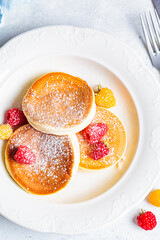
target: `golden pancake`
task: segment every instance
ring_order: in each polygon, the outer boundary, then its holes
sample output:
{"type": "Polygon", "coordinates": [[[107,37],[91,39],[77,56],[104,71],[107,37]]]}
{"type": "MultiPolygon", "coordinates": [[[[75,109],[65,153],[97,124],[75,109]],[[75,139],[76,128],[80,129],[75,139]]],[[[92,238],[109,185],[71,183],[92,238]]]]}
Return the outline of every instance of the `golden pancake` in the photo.
{"type": "Polygon", "coordinates": [[[108,127],[108,131],[103,137],[101,140],[105,143],[106,143],[108,148],[109,148],[109,154],[106,156],[98,160],[94,160],[90,157],[90,153],[92,149],[92,148],[91,144],[87,143],[82,134],[82,132],[77,133],[76,135],[77,135],[80,147],[80,168],[91,170],[95,170],[107,168],[116,164],[122,157],[125,151],[126,145],[126,132],[124,127],[122,123],[117,116],[105,108],[101,107],[96,107],[96,113],[92,123],[106,123],[108,127]]]}
{"type": "Polygon", "coordinates": [[[27,93],[24,97],[22,105],[23,111],[27,118],[29,123],[35,128],[40,131],[47,133],[59,135],[64,135],[78,132],[85,128],[92,120],[95,114],[96,109],[95,104],[94,93],[91,87],[86,82],[79,78],[63,73],[58,72],[54,72],[46,75],[35,81],[29,89],[27,93]]]}
{"type": "Polygon", "coordinates": [[[8,142],[5,153],[6,157],[5,161],[8,171],[15,181],[25,190],[33,194],[44,195],[48,194],[55,193],[60,190],[67,186],[71,179],[75,174],[78,168],[79,162],[79,150],[78,141],[75,135],[65,136],[57,136],[43,133],[38,131],[33,128],[28,124],[17,129],[13,134],[8,142]],[[17,150],[20,145],[24,145],[28,147],[36,156],[36,162],[31,164],[25,164],[19,163],[14,160],[14,156],[17,150]]]}

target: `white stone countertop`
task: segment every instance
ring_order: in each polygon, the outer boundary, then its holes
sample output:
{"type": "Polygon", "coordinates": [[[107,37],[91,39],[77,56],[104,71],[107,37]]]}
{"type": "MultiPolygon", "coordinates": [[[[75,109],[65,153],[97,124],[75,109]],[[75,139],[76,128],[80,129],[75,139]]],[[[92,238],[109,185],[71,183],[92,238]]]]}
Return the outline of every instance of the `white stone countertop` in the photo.
{"type": "MultiPolygon", "coordinates": [[[[43,26],[52,25],[70,25],[94,28],[105,32],[124,42],[138,55],[142,58],[149,68],[151,68],[155,75],[160,79],[159,73],[154,68],[153,70],[145,48],[142,41],[142,31],[139,16],[140,13],[153,8],[151,0],[0,0],[0,5],[2,8],[3,17],[0,26],[0,47],[8,41],[8,40],[17,35],[28,30],[43,26]]],[[[95,240],[99,239],[104,240],[160,240],[160,209],[149,204],[146,198],[121,219],[115,223],[106,227],[106,229],[91,232],[86,234],[70,236],[58,235],[51,233],[40,233],[26,229],[15,224],[0,215],[0,240],[25,240],[29,239],[34,240],[49,240],[53,239],[60,240],[69,240],[73,239],[77,240],[81,239],[88,240],[95,240]],[[152,231],[146,232],[137,226],[135,222],[136,215],[137,215],[141,208],[148,210],[153,211],[157,217],[158,223],[157,227],[152,231]]],[[[160,188],[160,177],[154,187],[156,188],[160,188]]]]}

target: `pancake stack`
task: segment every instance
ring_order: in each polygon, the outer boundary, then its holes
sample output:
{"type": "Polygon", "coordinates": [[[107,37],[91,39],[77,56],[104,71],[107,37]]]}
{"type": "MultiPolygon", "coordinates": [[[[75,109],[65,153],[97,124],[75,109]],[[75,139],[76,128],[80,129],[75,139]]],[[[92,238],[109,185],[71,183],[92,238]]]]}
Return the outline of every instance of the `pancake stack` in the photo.
{"type": "Polygon", "coordinates": [[[93,123],[106,123],[108,127],[108,130],[101,140],[105,143],[106,143],[108,148],[110,150],[108,155],[97,161],[93,160],[90,156],[90,146],[84,138],[82,132],[77,133],[76,135],[77,135],[80,147],[80,162],[79,167],[83,169],[92,170],[97,170],[107,168],[111,166],[113,166],[122,158],[125,151],[126,145],[126,132],[124,127],[122,123],[117,116],[110,111],[103,107],[98,107],[97,105],[96,109],[96,113],[92,122],[93,123]]]}
{"type": "Polygon", "coordinates": [[[98,170],[112,166],[118,162],[122,157],[124,153],[126,144],[126,133],[123,125],[119,119],[111,112],[105,108],[96,106],[95,101],[94,93],[91,87],[83,80],[65,73],[53,72],[42,77],[34,82],[29,89],[23,99],[22,106],[23,111],[27,119],[29,124],[23,126],[17,129],[12,135],[6,147],[6,166],[13,179],[26,191],[33,194],[43,195],[55,193],[65,188],[76,174],[78,167],[88,170],[98,170]],[[97,161],[92,159],[89,152],[90,148],[88,143],[84,139],[82,132],[90,123],[106,123],[108,127],[108,131],[103,137],[103,141],[106,141],[111,153],[97,161]],[[36,155],[36,161],[31,164],[26,164],[15,161],[14,156],[20,144],[26,146],[36,155]]]}
{"type": "Polygon", "coordinates": [[[79,158],[78,143],[76,138],[74,135],[66,136],[68,135],[59,136],[48,134],[43,133],[35,129],[28,124],[23,126],[16,130],[8,142],[6,149],[6,165],[8,170],[10,174],[13,178],[22,188],[28,192],[41,195],[55,193],[62,189],[69,183],[71,179],[76,173],[78,168],[79,162],[79,158]],[[18,162],[14,160],[14,155],[19,145],[27,145],[32,151],[36,156],[36,162],[31,164],[23,164],[18,162]]]}
{"type": "Polygon", "coordinates": [[[95,114],[96,108],[95,106],[94,93],[91,87],[87,83],[87,82],[79,78],[63,73],[51,73],[42,77],[33,83],[29,89],[23,100],[22,106],[24,114],[27,118],[29,123],[36,129],[45,133],[60,135],[70,134],[75,133],[80,131],[90,124],[95,114]]]}

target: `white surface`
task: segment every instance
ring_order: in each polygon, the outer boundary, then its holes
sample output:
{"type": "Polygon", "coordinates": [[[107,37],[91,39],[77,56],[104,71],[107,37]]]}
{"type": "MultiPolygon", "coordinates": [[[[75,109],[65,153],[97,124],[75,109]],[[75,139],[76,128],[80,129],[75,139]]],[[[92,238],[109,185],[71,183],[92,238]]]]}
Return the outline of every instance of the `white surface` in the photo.
{"type": "MultiPolygon", "coordinates": [[[[139,201],[144,198],[146,193],[151,190],[153,183],[159,174],[160,169],[159,160],[160,154],[157,148],[157,143],[160,142],[158,119],[160,118],[159,105],[160,86],[152,73],[132,52],[128,47],[106,34],[101,32],[85,28],[80,28],[69,26],[50,26],[27,32],[17,37],[4,46],[0,52],[1,79],[0,80],[0,103],[1,107],[0,116],[0,120],[2,123],[6,111],[11,106],[16,107],[21,105],[24,93],[33,80],[39,75],[54,71],[66,72],[86,80],[93,89],[100,82],[103,87],[108,87],[112,89],[117,99],[116,107],[110,110],[119,116],[125,126],[127,135],[127,145],[124,159],[121,163],[121,169],[118,169],[116,165],[105,170],[91,173],[79,172],[70,186],[57,194],[43,197],[36,197],[26,193],[14,183],[6,172],[3,161],[0,162],[1,173],[0,179],[0,194],[2,197],[0,200],[0,212],[13,221],[21,225],[38,231],[68,234],[82,233],[108,224],[113,222],[123,214],[124,215],[134,205],[139,201]],[[98,51],[95,46],[99,46],[98,51]],[[122,177],[127,170],[127,172],[123,178],[122,177]],[[110,188],[112,189],[106,192],[110,188]]],[[[2,140],[0,146],[4,153],[4,144],[2,140]]]]}
{"type": "MultiPolygon", "coordinates": [[[[36,27],[51,24],[71,24],[79,26],[93,27],[104,31],[122,40],[132,47],[137,55],[141,56],[150,68],[150,62],[141,41],[138,37],[141,32],[141,29],[139,19],[139,13],[152,6],[151,2],[146,0],[140,1],[108,1],[87,1],[86,6],[85,5],[85,1],[41,1],[32,1],[32,4],[27,2],[23,5],[13,7],[8,14],[6,11],[6,16],[3,27],[0,28],[1,34],[1,45],[7,40],[13,36],[23,31],[36,27]],[[23,25],[21,24],[23,20],[23,25]]],[[[152,210],[156,213],[157,220],[160,216],[158,209],[153,207],[144,200],[134,209],[122,219],[109,227],[102,231],[96,231],[87,235],[83,235],[83,239],[153,239],[159,239],[160,230],[158,226],[153,232],[145,232],[137,227],[134,223],[133,219],[141,207],[142,208],[152,210]]],[[[82,236],[67,237],[63,236],[57,236],[53,234],[42,234],[23,229],[11,223],[3,218],[1,218],[0,227],[0,239],[19,239],[17,238],[26,239],[77,239],[81,239],[82,236]]],[[[154,70],[155,75],[159,77],[158,73],[154,70]]],[[[159,186],[157,181],[155,188],[159,186]]]]}

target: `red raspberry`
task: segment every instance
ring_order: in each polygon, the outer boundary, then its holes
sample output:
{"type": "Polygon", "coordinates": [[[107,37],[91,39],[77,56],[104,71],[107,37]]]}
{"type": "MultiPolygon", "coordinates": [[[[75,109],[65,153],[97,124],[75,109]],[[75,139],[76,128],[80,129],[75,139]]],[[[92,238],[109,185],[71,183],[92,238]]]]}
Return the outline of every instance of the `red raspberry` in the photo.
{"type": "Polygon", "coordinates": [[[27,122],[27,120],[22,110],[21,110],[17,108],[12,108],[14,109],[9,109],[5,116],[5,121],[6,123],[11,125],[13,127],[26,124],[27,122]]]}
{"type": "Polygon", "coordinates": [[[108,128],[107,124],[103,123],[94,123],[96,124],[92,124],[87,127],[83,130],[83,135],[86,140],[90,143],[92,144],[96,142],[100,141],[101,138],[107,133],[108,129],[108,128]]]}
{"type": "Polygon", "coordinates": [[[156,218],[154,214],[153,213],[149,211],[145,212],[142,209],[141,211],[143,212],[138,215],[140,216],[137,216],[137,222],[139,226],[145,230],[152,230],[157,224],[156,218]]]}
{"type": "Polygon", "coordinates": [[[14,156],[14,158],[17,162],[25,164],[31,164],[35,162],[36,161],[36,157],[34,153],[26,146],[20,145],[18,149],[18,150],[14,156]]]}
{"type": "Polygon", "coordinates": [[[93,145],[93,149],[91,153],[91,155],[92,159],[97,160],[101,159],[102,158],[107,155],[108,155],[109,151],[109,150],[105,144],[102,142],[100,141],[98,142],[93,145]]]}

